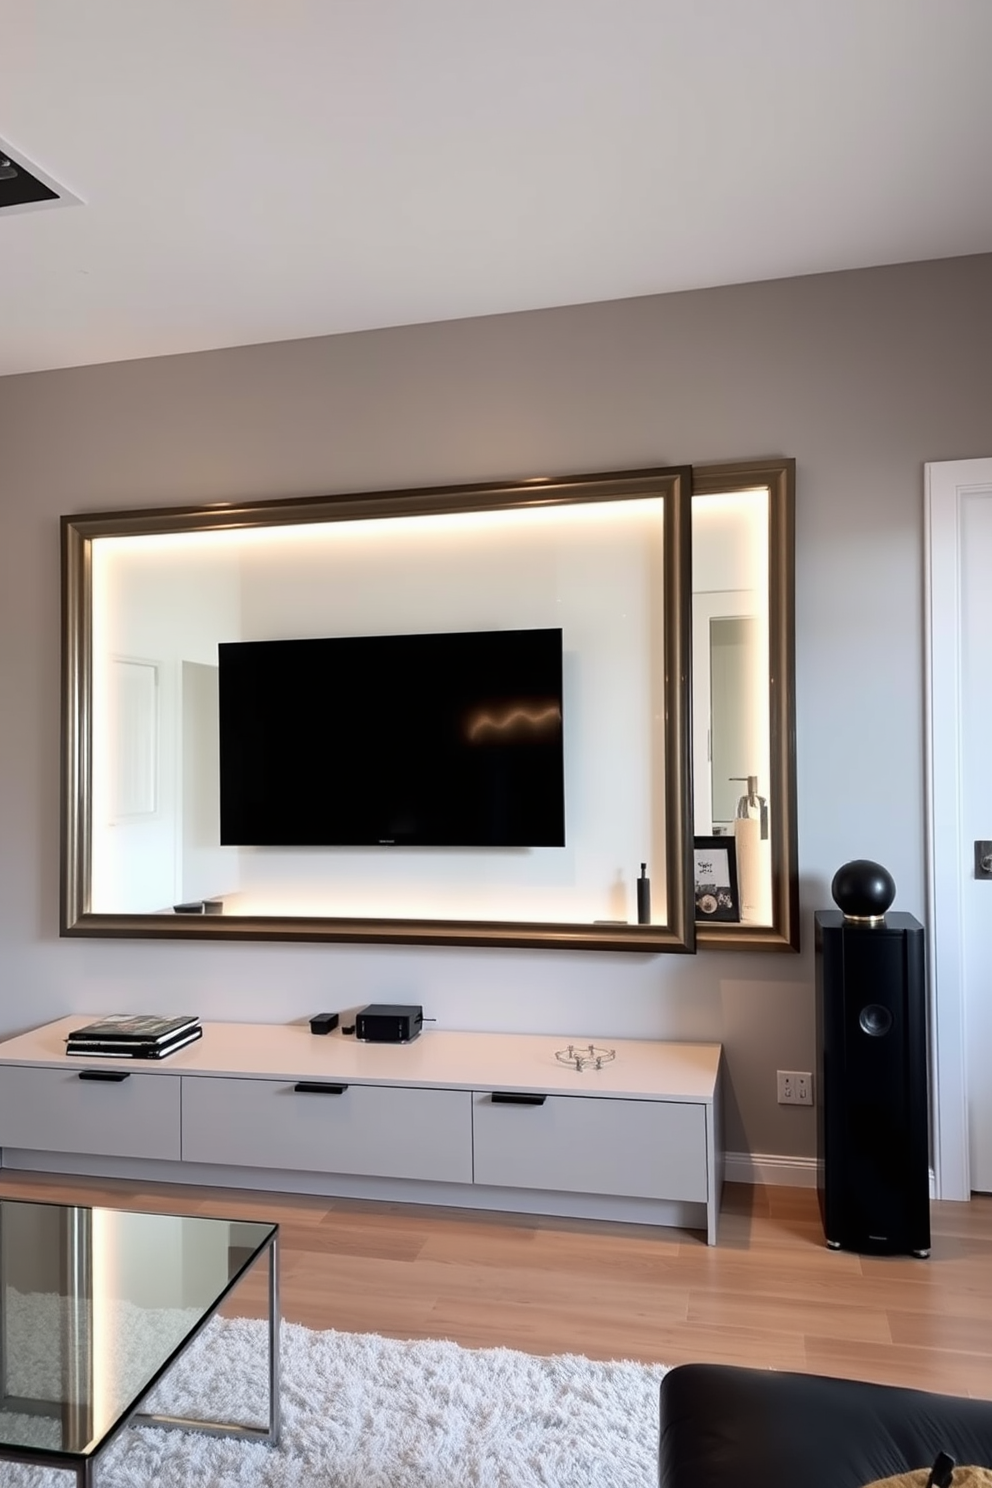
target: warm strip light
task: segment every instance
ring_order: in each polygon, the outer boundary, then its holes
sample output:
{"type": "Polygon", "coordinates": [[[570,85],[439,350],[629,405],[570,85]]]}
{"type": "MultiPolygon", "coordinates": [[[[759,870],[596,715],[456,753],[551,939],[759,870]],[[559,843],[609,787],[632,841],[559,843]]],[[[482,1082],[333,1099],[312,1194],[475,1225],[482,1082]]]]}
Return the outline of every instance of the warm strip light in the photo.
{"type": "Polygon", "coordinates": [[[767,509],[769,489],[766,485],[733,492],[708,494],[697,499],[693,506],[693,521],[701,519],[716,521],[748,511],[763,516],[767,509]]]}
{"type": "Polygon", "coordinates": [[[136,553],[247,548],[258,545],[269,548],[297,542],[309,548],[322,539],[339,542],[401,536],[408,541],[414,536],[458,535],[521,527],[531,532],[538,526],[584,527],[604,524],[615,527],[626,519],[636,524],[648,520],[663,521],[664,497],[648,496],[636,498],[582,502],[559,502],[550,498],[548,504],[451,512],[296,523],[101,537],[93,541],[104,553],[136,553]]]}

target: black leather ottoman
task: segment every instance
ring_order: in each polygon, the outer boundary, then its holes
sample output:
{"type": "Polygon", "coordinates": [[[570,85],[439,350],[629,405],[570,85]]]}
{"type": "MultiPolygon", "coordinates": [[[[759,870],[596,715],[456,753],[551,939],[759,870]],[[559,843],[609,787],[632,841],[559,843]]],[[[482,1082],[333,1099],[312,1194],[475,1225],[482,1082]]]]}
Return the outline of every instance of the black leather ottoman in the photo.
{"type": "Polygon", "coordinates": [[[992,1403],[901,1388],[802,1374],[701,1364],[674,1367],[661,1382],[659,1488],[859,1488],[874,1480],[932,1464],[938,1452],[946,1451],[960,1464],[992,1465],[992,1403]]]}

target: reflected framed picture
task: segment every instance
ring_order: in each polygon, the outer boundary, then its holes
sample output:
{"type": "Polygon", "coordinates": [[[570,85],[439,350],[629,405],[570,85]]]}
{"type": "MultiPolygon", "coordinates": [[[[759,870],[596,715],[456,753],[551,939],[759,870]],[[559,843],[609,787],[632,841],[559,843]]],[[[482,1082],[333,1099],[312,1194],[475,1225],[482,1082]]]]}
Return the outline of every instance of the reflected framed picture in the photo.
{"type": "Polygon", "coordinates": [[[694,882],[695,918],[697,923],[724,922],[740,922],[740,916],[735,839],[730,836],[704,836],[694,838],[694,882]]]}

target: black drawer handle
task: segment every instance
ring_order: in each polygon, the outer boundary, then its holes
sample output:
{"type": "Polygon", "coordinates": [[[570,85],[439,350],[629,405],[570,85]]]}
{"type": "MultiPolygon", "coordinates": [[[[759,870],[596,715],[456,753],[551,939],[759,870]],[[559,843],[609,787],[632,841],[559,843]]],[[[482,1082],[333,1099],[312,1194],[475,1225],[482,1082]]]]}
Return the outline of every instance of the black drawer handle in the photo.
{"type": "Polygon", "coordinates": [[[90,1081],[110,1083],[121,1083],[130,1077],[131,1071],[109,1071],[93,1069],[95,1070],[85,1070],[78,1072],[78,1079],[84,1081],[90,1081]]]}
{"type": "Polygon", "coordinates": [[[492,1092],[491,1099],[493,1104],[532,1106],[542,1106],[548,1097],[543,1094],[528,1094],[504,1092],[492,1092]]]}
{"type": "Polygon", "coordinates": [[[330,1095],[342,1095],[349,1087],[345,1084],[333,1084],[318,1082],[309,1082],[304,1081],[294,1084],[294,1091],[300,1093],[330,1095]]]}

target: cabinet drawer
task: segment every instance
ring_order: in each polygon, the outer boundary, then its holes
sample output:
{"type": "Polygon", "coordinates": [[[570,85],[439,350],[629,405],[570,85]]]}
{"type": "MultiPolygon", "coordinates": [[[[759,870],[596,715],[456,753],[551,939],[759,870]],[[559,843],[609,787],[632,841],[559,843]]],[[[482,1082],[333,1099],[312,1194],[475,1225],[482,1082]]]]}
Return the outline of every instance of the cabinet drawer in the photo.
{"type": "Polygon", "coordinates": [[[0,1066],[0,1146],[54,1152],[165,1159],[180,1158],[180,1077],[143,1074],[131,1068],[123,1070],[92,1067],[97,1073],[126,1076],[118,1080],[80,1079],[91,1069],[84,1062],[65,1069],[0,1066]]]}
{"type": "Polygon", "coordinates": [[[473,1094],[475,1181],[480,1184],[654,1199],[705,1201],[707,1197],[707,1169],[705,1107],[700,1104],[547,1095],[542,1104],[501,1103],[490,1092],[473,1094]]]}
{"type": "Polygon", "coordinates": [[[335,1095],[331,1082],[317,1082],[316,1090],[298,1091],[293,1082],[204,1076],[183,1078],[183,1160],[344,1174],[471,1182],[471,1092],[382,1086],[346,1085],[335,1095]]]}

